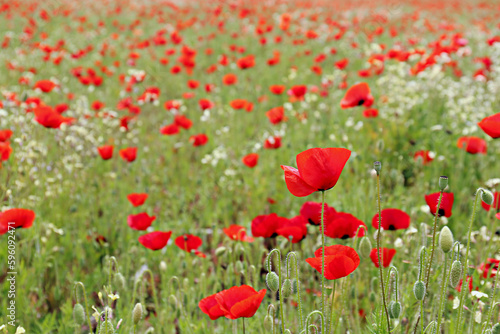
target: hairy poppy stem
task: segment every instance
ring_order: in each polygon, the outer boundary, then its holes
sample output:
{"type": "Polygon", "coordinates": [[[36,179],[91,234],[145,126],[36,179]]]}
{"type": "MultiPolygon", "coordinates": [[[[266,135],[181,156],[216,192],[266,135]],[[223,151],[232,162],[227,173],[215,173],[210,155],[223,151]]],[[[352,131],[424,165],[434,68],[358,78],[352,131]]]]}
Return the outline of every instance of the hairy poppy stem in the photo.
{"type": "Polygon", "coordinates": [[[385,293],[384,283],[383,270],[383,266],[381,250],[381,225],[382,221],[381,212],[381,205],[380,184],[380,167],[377,171],[377,193],[378,215],[378,222],[377,245],[377,250],[379,269],[380,282],[383,304],[385,310],[388,332],[391,332],[389,316],[386,302],[385,293]]]}
{"type": "Polygon", "coordinates": [[[467,281],[466,280],[468,266],[468,259],[470,247],[471,234],[472,230],[472,225],[475,218],[476,211],[478,199],[483,190],[480,187],[476,192],[474,200],[473,210],[471,216],[469,224],[468,233],[468,238],[464,263],[462,283],[460,298],[459,311],[459,315],[457,320],[456,331],[458,334],[461,327],[462,316],[463,314],[463,308],[465,296],[465,291],[469,289],[466,288],[467,281]]]}
{"type": "Polygon", "coordinates": [[[329,329],[328,333],[331,333],[332,323],[333,325],[334,313],[334,302],[336,287],[336,280],[333,281],[333,286],[331,298],[331,309],[330,320],[329,329]]]}
{"type": "Polygon", "coordinates": [[[325,192],[321,191],[322,196],[321,215],[321,230],[322,248],[322,252],[321,273],[321,298],[322,310],[322,314],[325,314],[325,296],[324,292],[325,284],[325,239],[324,218],[324,212],[325,196],[325,192]]]}
{"type": "Polygon", "coordinates": [[[285,331],[284,309],[283,306],[282,285],[282,278],[281,257],[281,252],[277,249],[272,249],[267,258],[268,273],[272,271],[271,263],[272,255],[276,252],[278,256],[277,255],[278,261],[278,267],[279,287],[278,289],[279,293],[280,313],[281,321],[282,333],[286,332],[285,331]]]}
{"type": "Polygon", "coordinates": [[[499,270],[500,268],[498,268],[495,277],[494,283],[493,283],[491,295],[490,300],[490,306],[486,320],[486,329],[491,320],[494,307],[495,309],[495,304],[496,290],[499,283],[499,277],[500,275],[499,270]]]}
{"type": "Polygon", "coordinates": [[[78,302],[78,298],[77,291],[78,286],[80,286],[82,290],[83,298],[84,299],[86,316],[88,323],[89,327],[89,331],[92,331],[92,327],[89,310],[88,308],[88,304],[85,287],[83,283],[81,282],[76,282],[75,285],[74,290],[75,298],[76,302],[78,302]]]}
{"type": "Polygon", "coordinates": [[[443,273],[441,290],[440,297],[439,307],[438,316],[437,329],[436,334],[439,330],[441,325],[443,313],[443,309],[445,297],[446,289],[448,282],[447,275],[448,255],[449,254],[444,254],[445,256],[444,270],[443,273]]]}
{"type": "Polygon", "coordinates": [[[242,317],[242,324],[243,330],[243,334],[245,334],[245,319],[246,318],[242,317]]]}

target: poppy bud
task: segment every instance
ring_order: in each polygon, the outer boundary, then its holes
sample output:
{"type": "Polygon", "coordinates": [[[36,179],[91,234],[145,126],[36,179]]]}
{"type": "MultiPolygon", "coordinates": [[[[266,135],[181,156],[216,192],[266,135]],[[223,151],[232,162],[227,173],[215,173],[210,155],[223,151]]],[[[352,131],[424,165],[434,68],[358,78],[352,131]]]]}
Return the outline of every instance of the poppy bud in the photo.
{"type": "Polygon", "coordinates": [[[159,265],[159,269],[162,271],[166,271],[167,269],[167,265],[165,261],[161,261],[159,265]]]}
{"type": "Polygon", "coordinates": [[[359,254],[363,258],[369,258],[372,249],[372,245],[370,240],[368,237],[364,236],[361,240],[358,248],[359,254]]]}
{"type": "Polygon", "coordinates": [[[488,190],[482,189],[482,195],[481,193],[482,201],[484,202],[488,205],[492,205],[494,200],[494,197],[492,193],[488,190]]]}
{"type": "Polygon", "coordinates": [[[440,176],[439,181],[439,187],[441,191],[444,191],[448,185],[448,177],[446,176],[440,176]]]}
{"type": "Polygon", "coordinates": [[[491,333],[494,334],[500,334],[500,323],[496,323],[492,328],[491,333]]]}
{"type": "Polygon", "coordinates": [[[458,286],[462,273],[462,265],[460,261],[456,260],[455,260],[452,265],[451,267],[450,278],[450,283],[453,288],[455,288],[458,286]]]}
{"type": "Polygon", "coordinates": [[[244,266],[243,268],[243,264],[242,262],[238,260],[235,265],[235,268],[238,273],[239,273],[243,272],[244,266]]]}
{"type": "Polygon", "coordinates": [[[225,249],[227,248],[222,246],[217,248],[216,247],[215,254],[218,257],[224,255],[227,249],[225,249]]]}
{"type": "Polygon", "coordinates": [[[373,291],[369,294],[369,298],[372,303],[375,302],[376,298],[375,294],[373,291]]]}
{"type": "Polygon", "coordinates": [[[377,161],[375,161],[374,164],[374,169],[377,173],[377,175],[379,175],[381,170],[381,162],[377,161]]]}
{"type": "Polygon", "coordinates": [[[290,279],[285,279],[282,286],[281,292],[281,296],[282,296],[285,298],[289,297],[291,295],[292,291],[292,284],[290,279]]]}
{"type": "Polygon", "coordinates": [[[426,290],[425,284],[421,281],[418,281],[414,284],[413,291],[416,299],[420,301],[423,300],[424,296],[425,296],[426,290]]]}
{"type": "Polygon", "coordinates": [[[391,312],[394,318],[399,318],[401,310],[401,305],[398,301],[394,302],[391,308],[392,311],[391,312]]]}
{"type": "Polygon", "coordinates": [[[391,301],[387,307],[388,313],[389,313],[389,317],[392,319],[395,318],[392,312],[392,308],[395,303],[394,301],[391,301]]]}
{"type": "Polygon", "coordinates": [[[450,229],[446,226],[444,226],[441,231],[440,235],[439,236],[439,244],[444,253],[448,253],[452,248],[453,244],[453,235],[450,229]]]}
{"type": "Polygon", "coordinates": [[[75,321],[78,325],[82,325],[85,321],[85,312],[83,306],[80,304],[78,303],[74,305],[73,314],[75,321]]]}
{"type": "Polygon", "coordinates": [[[169,302],[174,308],[177,307],[177,299],[174,295],[170,295],[168,299],[169,302]]]}
{"type": "Polygon", "coordinates": [[[298,290],[298,283],[296,279],[293,279],[291,280],[292,284],[292,294],[297,294],[298,290]]]}
{"type": "Polygon", "coordinates": [[[113,334],[115,333],[112,322],[108,320],[101,323],[99,334],[113,334]]]}
{"type": "Polygon", "coordinates": [[[143,312],[141,303],[137,303],[134,308],[132,314],[132,315],[133,322],[136,326],[142,318],[142,314],[143,312]]]}
{"type": "Polygon", "coordinates": [[[272,332],[273,330],[274,323],[273,319],[270,315],[266,315],[264,319],[264,326],[265,330],[270,331],[272,332]]]}
{"type": "Polygon", "coordinates": [[[244,247],[243,247],[240,242],[236,247],[235,250],[235,254],[237,258],[241,256],[241,255],[245,253],[244,247]]]}
{"type": "Polygon", "coordinates": [[[266,275],[266,283],[269,289],[273,292],[274,292],[278,291],[279,287],[279,278],[277,274],[273,271],[266,275]]]}
{"type": "Polygon", "coordinates": [[[126,286],[126,281],[124,277],[121,273],[117,273],[114,277],[114,284],[120,289],[124,290],[126,286]]]}

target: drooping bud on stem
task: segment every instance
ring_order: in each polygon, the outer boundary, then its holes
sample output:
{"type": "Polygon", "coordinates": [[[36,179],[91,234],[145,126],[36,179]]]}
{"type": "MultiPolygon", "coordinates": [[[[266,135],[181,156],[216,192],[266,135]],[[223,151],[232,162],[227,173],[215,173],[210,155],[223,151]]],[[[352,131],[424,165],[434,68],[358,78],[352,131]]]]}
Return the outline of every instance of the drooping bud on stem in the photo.
{"type": "Polygon", "coordinates": [[[439,188],[441,192],[445,190],[448,185],[448,177],[446,176],[440,176],[439,181],[439,188]]]}
{"type": "Polygon", "coordinates": [[[366,259],[369,258],[372,249],[372,245],[370,240],[368,237],[364,236],[361,240],[358,248],[359,254],[361,257],[366,259]]]}
{"type": "Polygon", "coordinates": [[[380,175],[381,167],[381,162],[379,161],[375,161],[374,164],[374,169],[377,173],[377,175],[380,175]]]}
{"type": "Polygon", "coordinates": [[[448,253],[452,249],[454,240],[453,235],[450,229],[446,226],[444,226],[441,231],[440,235],[439,236],[439,244],[444,253],[448,253]]]}
{"type": "Polygon", "coordinates": [[[139,303],[137,303],[134,308],[132,314],[132,315],[133,322],[136,326],[142,318],[143,311],[142,309],[142,305],[139,303]]]}
{"type": "Polygon", "coordinates": [[[481,195],[482,201],[486,203],[488,205],[492,205],[494,200],[494,195],[490,191],[485,189],[481,189],[482,191],[481,195]]]}
{"type": "Polygon", "coordinates": [[[85,321],[85,312],[83,306],[80,304],[78,303],[74,305],[73,314],[75,321],[78,325],[82,325],[85,321]]]}
{"type": "Polygon", "coordinates": [[[456,288],[458,285],[460,281],[462,274],[462,265],[460,261],[459,260],[455,260],[452,265],[451,267],[450,278],[450,285],[454,288],[456,288]]]}
{"type": "Polygon", "coordinates": [[[278,291],[279,287],[279,278],[277,274],[273,271],[266,275],[266,283],[269,289],[273,292],[274,292],[278,291]]]}

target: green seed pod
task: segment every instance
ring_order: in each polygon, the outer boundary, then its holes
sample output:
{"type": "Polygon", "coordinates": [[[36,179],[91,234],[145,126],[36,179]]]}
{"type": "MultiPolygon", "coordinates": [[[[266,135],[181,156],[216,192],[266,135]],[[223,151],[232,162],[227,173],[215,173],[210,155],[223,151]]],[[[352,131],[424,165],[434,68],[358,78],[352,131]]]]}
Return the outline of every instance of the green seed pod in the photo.
{"type": "Polygon", "coordinates": [[[74,307],[73,312],[74,319],[75,321],[78,325],[82,325],[85,321],[85,312],[83,307],[81,304],[77,303],[74,307]]]}
{"type": "Polygon", "coordinates": [[[379,175],[381,170],[381,162],[377,161],[375,161],[374,164],[374,168],[377,173],[377,175],[379,175]]]}
{"type": "Polygon", "coordinates": [[[462,265],[460,261],[456,260],[455,260],[452,265],[451,267],[450,278],[450,285],[454,288],[456,288],[458,285],[462,275],[462,265]]]}
{"type": "Polygon", "coordinates": [[[444,253],[447,253],[452,249],[454,240],[453,239],[453,235],[450,229],[446,226],[444,226],[441,231],[440,235],[439,236],[439,244],[444,253]]]}
{"type": "Polygon", "coordinates": [[[500,323],[496,323],[492,328],[491,333],[494,334],[500,334],[500,323]]]}
{"type": "Polygon", "coordinates": [[[481,197],[483,202],[484,202],[488,205],[492,205],[494,200],[494,198],[493,194],[489,191],[485,189],[482,189],[481,197]]]}
{"type": "Polygon", "coordinates": [[[270,331],[272,332],[273,330],[274,323],[273,319],[270,315],[266,315],[264,319],[264,326],[265,330],[270,331]]]}
{"type": "Polygon", "coordinates": [[[134,308],[132,314],[132,315],[133,322],[136,326],[142,318],[142,314],[143,312],[141,303],[137,303],[134,308]]]}
{"type": "Polygon", "coordinates": [[[418,281],[414,284],[413,291],[416,299],[420,301],[423,300],[426,292],[426,288],[424,283],[422,281],[418,281]]]}
{"type": "Polygon", "coordinates": [[[366,259],[369,258],[372,249],[372,245],[370,240],[368,237],[364,236],[361,240],[358,248],[359,254],[361,257],[366,259]]]}
{"type": "Polygon", "coordinates": [[[298,292],[298,283],[296,279],[293,279],[291,280],[292,284],[292,294],[297,294],[298,292]]]}
{"type": "Polygon", "coordinates": [[[102,322],[100,327],[99,334],[113,334],[115,333],[112,322],[108,320],[103,322],[102,322]]]}
{"type": "Polygon", "coordinates": [[[292,291],[292,284],[290,279],[285,279],[283,282],[281,293],[281,297],[282,296],[285,298],[289,297],[291,295],[292,291]]]}
{"type": "Polygon", "coordinates": [[[387,308],[389,315],[390,318],[393,319],[395,318],[392,312],[392,308],[395,303],[394,301],[391,301],[387,307],[387,308]]]}
{"type": "Polygon", "coordinates": [[[395,318],[399,318],[401,311],[401,304],[398,302],[394,302],[391,308],[393,317],[395,318]]]}
{"type": "Polygon", "coordinates": [[[446,176],[440,176],[439,181],[439,187],[441,191],[444,191],[448,185],[448,177],[446,176]]]}
{"type": "Polygon", "coordinates": [[[117,289],[125,290],[126,286],[126,282],[125,278],[121,273],[117,273],[114,277],[114,284],[119,288],[117,289]]]}
{"type": "Polygon", "coordinates": [[[266,275],[266,283],[269,289],[273,292],[274,292],[278,291],[279,287],[279,278],[277,274],[273,271],[266,275]]]}

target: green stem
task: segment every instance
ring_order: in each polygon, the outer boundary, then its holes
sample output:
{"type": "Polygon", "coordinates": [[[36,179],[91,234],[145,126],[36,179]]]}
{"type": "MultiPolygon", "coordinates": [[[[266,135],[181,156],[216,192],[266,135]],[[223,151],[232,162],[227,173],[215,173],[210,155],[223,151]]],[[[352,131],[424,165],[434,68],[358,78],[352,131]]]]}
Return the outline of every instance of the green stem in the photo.
{"type": "MultiPolygon", "coordinates": [[[[420,315],[419,319],[422,318],[423,314],[423,298],[420,302],[420,315]]],[[[420,324],[421,324],[421,334],[425,333],[424,332],[424,328],[423,321],[424,323],[423,318],[420,324]]]]}
{"type": "Polygon", "coordinates": [[[336,280],[334,280],[333,283],[333,287],[331,297],[331,309],[330,320],[329,331],[327,332],[331,333],[331,330],[334,318],[334,300],[336,288],[336,280]]]}
{"type": "Polygon", "coordinates": [[[473,209],[471,217],[469,224],[468,233],[468,238],[464,263],[462,283],[459,308],[459,315],[457,320],[456,331],[458,334],[461,327],[462,316],[463,314],[463,308],[466,291],[468,290],[466,287],[467,283],[466,280],[468,265],[468,259],[470,247],[471,234],[472,230],[472,225],[475,218],[477,203],[479,196],[483,189],[478,189],[475,195],[473,209]]]}
{"type": "Polygon", "coordinates": [[[335,322],[335,326],[333,330],[333,333],[337,333],[336,332],[339,322],[341,316],[342,316],[344,308],[345,299],[345,295],[347,292],[346,283],[347,285],[347,277],[345,277],[344,280],[344,282],[342,286],[340,305],[339,317],[338,321],[335,322]]]}
{"type": "MultiPolygon", "coordinates": [[[[426,282],[426,290],[427,292],[430,277],[431,267],[432,269],[432,264],[435,248],[435,241],[436,237],[437,223],[439,215],[439,211],[441,204],[443,196],[443,191],[440,191],[440,194],[437,207],[436,208],[436,212],[434,216],[433,229],[433,233],[431,249],[431,254],[429,260],[427,269],[426,282]]],[[[425,297],[424,295],[424,299],[425,301],[425,297]]]]}
{"type": "Polygon", "coordinates": [[[278,267],[279,287],[279,291],[280,313],[281,321],[282,333],[286,332],[285,331],[284,311],[283,302],[283,297],[281,293],[282,289],[281,258],[281,254],[279,250],[277,249],[273,249],[269,254],[267,259],[268,271],[271,272],[271,260],[272,254],[276,252],[278,256],[278,267]]]}
{"type": "Polygon", "coordinates": [[[325,296],[324,292],[325,284],[325,240],[324,219],[324,210],[325,196],[325,192],[323,191],[321,192],[322,196],[321,215],[321,229],[322,251],[321,273],[321,296],[322,314],[325,314],[325,296]]]}
{"type": "Polygon", "coordinates": [[[439,306],[437,327],[436,333],[438,333],[441,326],[442,319],[443,313],[443,309],[445,297],[446,289],[448,280],[447,279],[447,272],[448,256],[446,253],[445,256],[444,269],[443,273],[441,290],[440,295],[441,296],[439,306]]]}
{"type": "Polygon", "coordinates": [[[384,309],[386,316],[387,325],[389,333],[390,331],[391,333],[389,316],[385,296],[384,282],[383,273],[383,265],[381,251],[381,224],[382,222],[381,211],[380,182],[380,176],[377,172],[377,193],[378,215],[378,222],[377,245],[377,250],[379,269],[380,283],[383,303],[384,309]]]}
{"type": "Polygon", "coordinates": [[[492,316],[493,310],[495,306],[496,289],[499,282],[500,270],[500,266],[499,266],[496,273],[495,280],[493,284],[491,296],[490,301],[490,307],[488,312],[487,323],[486,328],[487,328],[489,323],[490,323],[492,316]]]}
{"type": "Polygon", "coordinates": [[[87,298],[84,284],[81,282],[76,282],[74,288],[75,298],[78,303],[77,291],[77,287],[80,286],[81,286],[82,291],[84,299],[86,316],[88,323],[89,327],[89,331],[92,331],[92,326],[89,311],[87,298]]]}
{"type": "Polygon", "coordinates": [[[295,261],[294,266],[295,264],[295,276],[297,283],[297,291],[298,303],[299,313],[300,327],[302,330],[304,325],[303,321],[303,317],[301,300],[300,291],[300,286],[299,267],[297,257],[295,253],[296,252],[291,252],[287,254],[287,273],[290,272],[291,274],[291,269],[289,272],[288,268],[288,264],[289,266],[291,260],[289,258],[293,256],[293,257],[295,261]]]}
{"type": "Polygon", "coordinates": [[[146,269],[143,273],[143,277],[145,273],[148,273],[150,277],[150,281],[153,297],[155,305],[155,309],[159,314],[159,305],[157,297],[153,274],[150,269],[146,269]]]}
{"type": "Polygon", "coordinates": [[[245,319],[246,318],[242,317],[243,332],[243,334],[245,334],[245,319]]]}

